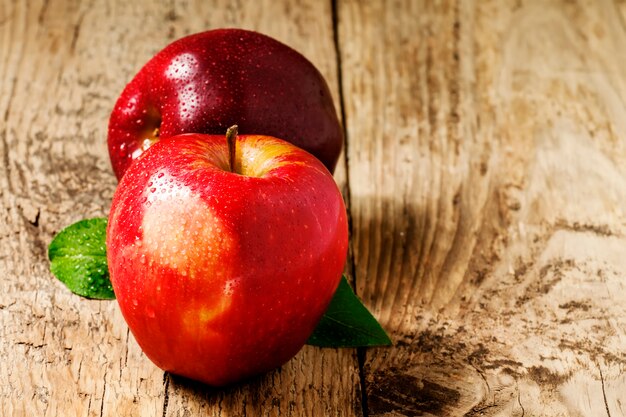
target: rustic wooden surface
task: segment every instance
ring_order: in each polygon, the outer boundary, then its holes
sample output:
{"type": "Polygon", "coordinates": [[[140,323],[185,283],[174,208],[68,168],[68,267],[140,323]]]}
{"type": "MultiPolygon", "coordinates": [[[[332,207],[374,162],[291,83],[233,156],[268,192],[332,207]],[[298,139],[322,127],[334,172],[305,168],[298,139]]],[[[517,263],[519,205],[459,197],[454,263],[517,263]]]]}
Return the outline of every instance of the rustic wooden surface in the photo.
{"type": "Polygon", "coordinates": [[[140,1],[0,0],[0,381],[0,416],[185,416],[270,415],[415,416],[626,416],[626,70],[626,1],[528,1],[524,0],[372,1],[140,1]],[[350,208],[353,245],[348,269],[359,294],[393,336],[394,348],[325,350],[307,347],[281,369],[227,390],[214,389],[162,373],[146,359],[130,335],[115,302],[85,300],[71,294],[49,274],[45,250],[55,232],[81,218],[106,215],[116,183],[108,161],[105,142],[108,115],[120,90],[145,61],[170,41],[190,33],[223,26],[256,29],[282,40],[310,58],[327,78],[348,133],[345,157],[336,175],[350,208]]]}

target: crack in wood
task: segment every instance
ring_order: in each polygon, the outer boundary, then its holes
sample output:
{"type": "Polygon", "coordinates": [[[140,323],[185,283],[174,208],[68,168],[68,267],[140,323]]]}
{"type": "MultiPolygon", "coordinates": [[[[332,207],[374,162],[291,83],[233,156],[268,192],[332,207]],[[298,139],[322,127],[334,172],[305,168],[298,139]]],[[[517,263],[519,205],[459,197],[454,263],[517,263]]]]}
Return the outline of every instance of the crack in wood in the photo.
{"type": "Polygon", "coordinates": [[[606,411],[608,417],[612,417],[610,412],[606,394],[605,385],[605,384],[602,370],[598,362],[597,366],[599,371],[600,376],[601,384],[603,399],[606,411]]]}
{"type": "Polygon", "coordinates": [[[164,393],[164,397],[162,409],[162,417],[166,417],[169,400],[169,395],[170,377],[169,372],[165,371],[163,375],[164,393]]]}
{"type": "Polygon", "coordinates": [[[77,380],[80,384],[81,373],[82,371],[82,367],[83,361],[81,357],[79,360],[79,365],[77,373],[77,380]]]}
{"type": "Polygon", "coordinates": [[[131,328],[127,327],[126,332],[125,348],[124,363],[124,367],[127,367],[128,365],[129,344],[130,330],[130,329],[131,328]]]}
{"type": "Polygon", "coordinates": [[[36,214],[35,213],[35,218],[31,221],[32,220],[28,219],[27,220],[31,225],[35,227],[39,227],[39,222],[41,211],[42,210],[38,208],[36,214]]]}
{"type": "Polygon", "coordinates": [[[106,392],[107,384],[107,370],[105,367],[105,370],[103,380],[103,387],[101,403],[100,408],[99,417],[103,417],[104,413],[104,408],[106,392]]]}
{"type": "Polygon", "coordinates": [[[365,368],[366,356],[367,348],[357,348],[357,356],[359,371],[359,377],[361,396],[361,412],[364,417],[369,416],[367,387],[365,373],[365,368]]]}
{"type": "Polygon", "coordinates": [[[476,370],[476,371],[484,382],[486,386],[487,390],[486,396],[490,395],[491,393],[491,388],[483,372],[480,370],[470,361],[470,366],[476,370]]]}
{"type": "Polygon", "coordinates": [[[518,387],[517,397],[517,401],[520,407],[522,412],[521,417],[524,417],[525,415],[525,410],[521,402],[521,394],[518,387]]]}

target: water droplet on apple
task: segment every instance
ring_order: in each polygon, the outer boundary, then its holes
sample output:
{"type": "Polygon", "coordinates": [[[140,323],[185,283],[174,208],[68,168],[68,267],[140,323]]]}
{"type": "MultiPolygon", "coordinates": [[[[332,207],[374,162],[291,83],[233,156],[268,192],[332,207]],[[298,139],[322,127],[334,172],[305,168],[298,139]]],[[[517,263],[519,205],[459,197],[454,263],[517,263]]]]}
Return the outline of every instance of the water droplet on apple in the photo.
{"type": "Polygon", "coordinates": [[[225,296],[231,296],[238,285],[240,280],[237,278],[226,281],[224,286],[224,290],[223,291],[225,296]]]}

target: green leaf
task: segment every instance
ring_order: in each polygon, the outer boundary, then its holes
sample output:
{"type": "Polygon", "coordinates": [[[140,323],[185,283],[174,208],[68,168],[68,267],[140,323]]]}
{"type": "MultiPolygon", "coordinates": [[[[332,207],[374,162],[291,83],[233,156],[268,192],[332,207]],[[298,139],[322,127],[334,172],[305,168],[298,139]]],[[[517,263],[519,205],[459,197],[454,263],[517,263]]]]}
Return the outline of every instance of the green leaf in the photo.
{"type": "Polygon", "coordinates": [[[376,346],[386,346],[391,345],[391,341],[386,333],[377,321],[357,297],[344,276],[343,276],[336,292],[325,314],[308,340],[306,344],[323,347],[353,347],[376,346]]]}
{"type": "Polygon", "coordinates": [[[101,299],[114,299],[115,297],[109,277],[106,255],[106,238],[107,218],[94,218],[80,221],[69,226],[61,231],[51,242],[48,249],[48,254],[51,272],[73,292],[83,297],[101,299]]]}

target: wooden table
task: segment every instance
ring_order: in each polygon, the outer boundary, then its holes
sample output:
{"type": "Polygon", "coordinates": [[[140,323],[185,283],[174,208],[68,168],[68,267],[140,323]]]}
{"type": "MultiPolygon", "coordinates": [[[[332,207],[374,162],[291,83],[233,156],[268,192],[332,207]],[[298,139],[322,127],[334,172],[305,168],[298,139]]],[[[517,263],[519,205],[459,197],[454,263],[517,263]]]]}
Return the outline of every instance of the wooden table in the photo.
{"type": "Polygon", "coordinates": [[[626,26],[626,1],[457,0],[433,1],[238,1],[214,0],[128,1],[0,1],[0,416],[287,416],[417,416],[626,416],[626,26]],[[118,94],[143,63],[170,41],[190,33],[228,25],[260,30],[298,49],[317,65],[328,81],[348,134],[345,152],[336,176],[349,206],[352,240],[348,271],[359,295],[391,334],[395,346],[381,349],[304,349],[280,370],[223,391],[165,374],[150,363],[131,336],[114,301],[87,301],[72,294],[50,274],[45,250],[53,235],[65,226],[85,217],[106,216],[116,184],[106,150],[107,120],[118,94]]]}

